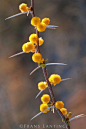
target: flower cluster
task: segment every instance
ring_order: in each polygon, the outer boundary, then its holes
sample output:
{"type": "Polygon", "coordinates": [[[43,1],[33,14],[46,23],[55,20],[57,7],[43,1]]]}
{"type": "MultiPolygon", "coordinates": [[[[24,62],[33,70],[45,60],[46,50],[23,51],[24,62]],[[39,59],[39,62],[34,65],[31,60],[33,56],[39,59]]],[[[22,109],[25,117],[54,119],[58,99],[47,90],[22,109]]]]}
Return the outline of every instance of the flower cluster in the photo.
{"type": "Polygon", "coordinates": [[[31,20],[31,25],[35,26],[39,32],[41,32],[45,31],[47,25],[49,25],[50,21],[50,19],[48,18],[41,19],[43,20],[41,21],[42,20],[38,17],[33,17],[31,20]]]}
{"type": "Polygon", "coordinates": [[[41,100],[43,104],[40,105],[40,111],[45,111],[42,113],[46,113],[51,109],[46,109],[49,107],[48,104],[50,101],[50,96],[48,94],[44,94],[41,98],[41,100]]]}
{"type": "Polygon", "coordinates": [[[39,63],[43,63],[44,59],[43,59],[41,54],[39,53],[34,53],[35,52],[35,49],[38,41],[39,41],[39,45],[40,47],[43,43],[45,41],[41,38],[43,37],[38,38],[37,34],[31,34],[29,37],[29,41],[31,42],[24,43],[22,46],[22,50],[27,53],[32,52],[35,54],[33,54],[32,59],[34,62],[39,63]]]}
{"type": "MultiPolygon", "coordinates": [[[[51,110],[47,108],[49,108],[49,104],[48,104],[50,101],[50,96],[48,94],[44,94],[41,98],[41,100],[43,104],[40,105],[40,111],[45,111],[42,113],[46,113],[51,110]]],[[[56,101],[54,105],[55,107],[61,111],[63,115],[67,115],[67,110],[68,109],[64,108],[64,103],[61,101],[56,101]]],[[[52,101],[50,105],[53,105],[52,101]]]]}
{"type": "Polygon", "coordinates": [[[64,108],[64,103],[62,101],[58,101],[56,102],[55,103],[55,107],[59,109],[60,109],[60,110],[64,116],[65,115],[67,114],[67,110],[68,109],[64,108]]]}
{"type": "MultiPolygon", "coordinates": [[[[49,109],[48,110],[46,110],[48,108],[48,104],[46,104],[50,102],[50,96],[46,94],[44,94],[41,98],[41,100],[44,103],[40,105],[40,111],[44,111],[43,113],[47,113],[47,111],[49,111],[49,109]],[[44,110],[46,110],[45,112],[44,110]]],[[[51,84],[50,84],[55,86],[56,84],[59,84],[61,82],[61,76],[57,74],[52,74],[49,78],[49,79],[48,79],[51,84]]],[[[63,115],[66,115],[67,114],[67,109],[66,108],[64,108],[64,103],[62,101],[57,101],[57,102],[55,102],[54,106],[62,112],[63,115]]],[[[47,82],[44,82],[42,81],[38,83],[38,88],[39,90],[45,90],[48,87],[47,82]]],[[[52,105],[52,102],[51,102],[51,105],[52,105]]]]}
{"type": "MultiPolygon", "coordinates": [[[[61,78],[60,75],[56,74],[52,74],[49,78],[49,80],[50,84],[55,86],[55,85],[60,83],[61,82],[61,78]]],[[[47,82],[42,82],[44,81],[38,83],[38,89],[40,90],[44,90],[48,87],[47,82]]]]}

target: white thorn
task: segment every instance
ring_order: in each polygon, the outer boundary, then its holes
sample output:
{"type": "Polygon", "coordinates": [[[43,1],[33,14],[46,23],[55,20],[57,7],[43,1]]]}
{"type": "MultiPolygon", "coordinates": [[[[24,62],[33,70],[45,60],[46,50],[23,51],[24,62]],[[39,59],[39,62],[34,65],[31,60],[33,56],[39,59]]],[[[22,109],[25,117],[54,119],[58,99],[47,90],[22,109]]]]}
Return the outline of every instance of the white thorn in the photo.
{"type": "Polygon", "coordinates": [[[60,63],[48,63],[44,65],[47,65],[45,66],[50,65],[66,65],[68,64],[60,63]]]}
{"type": "Polygon", "coordinates": [[[61,79],[61,81],[65,81],[73,78],[67,78],[65,79],[61,79]]]}
{"type": "Polygon", "coordinates": [[[25,12],[19,13],[11,16],[5,19],[6,20],[7,20],[20,15],[28,13],[27,14],[31,11],[27,11],[25,12]]]}
{"type": "Polygon", "coordinates": [[[53,114],[55,112],[54,109],[54,104],[53,107],[53,114]]]}
{"type": "Polygon", "coordinates": [[[81,118],[82,117],[86,117],[86,115],[82,114],[78,115],[68,120],[71,121],[75,119],[81,118]]]}
{"type": "Polygon", "coordinates": [[[32,118],[31,118],[30,122],[32,120],[41,114],[45,111],[51,108],[52,108],[52,106],[43,111],[38,113],[39,114],[37,114],[32,118]]]}
{"type": "Polygon", "coordinates": [[[46,27],[46,28],[53,29],[58,29],[56,28],[60,26],[50,25],[49,25],[47,26],[46,27]]]}
{"type": "Polygon", "coordinates": [[[35,68],[30,74],[31,75],[38,69],[42,66],[39,66],[35,68]]]}
{"type": "Polygon", "coordinates": [[[26,53],[25,51],[21,52],[20,52],[9,57],[10,58],[17,56],[21,54],[26,53]]]}
{"type": "Polygon", "coordinates": [[[36,95],[35,99],[44,91],[42,90],[36,95]]]}

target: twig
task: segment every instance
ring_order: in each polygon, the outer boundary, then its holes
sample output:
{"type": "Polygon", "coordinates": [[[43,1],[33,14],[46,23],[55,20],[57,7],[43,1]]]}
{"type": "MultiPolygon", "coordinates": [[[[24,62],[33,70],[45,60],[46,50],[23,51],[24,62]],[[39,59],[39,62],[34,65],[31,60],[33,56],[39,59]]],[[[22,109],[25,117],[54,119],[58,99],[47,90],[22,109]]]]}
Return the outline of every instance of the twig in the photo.
{"type": "Polygon", "coordinates": [[[50,94],[53,102],[55,104],[56,101],[54,95],[51,84],[50,83],[48,79],[47,71],[46,67],[44,68],[42,68],[44,75],[45,79],[47,83],[50,94]]]}
{"type": "Polygon", "coordinates": [[[56,110],[60,116],[64,121],[64,122],[66,125],[67,129],[70,129],[70,126],[68,121],[66,121],[65,117],[61,112],[60,110],[55,107],[56,110]]]}

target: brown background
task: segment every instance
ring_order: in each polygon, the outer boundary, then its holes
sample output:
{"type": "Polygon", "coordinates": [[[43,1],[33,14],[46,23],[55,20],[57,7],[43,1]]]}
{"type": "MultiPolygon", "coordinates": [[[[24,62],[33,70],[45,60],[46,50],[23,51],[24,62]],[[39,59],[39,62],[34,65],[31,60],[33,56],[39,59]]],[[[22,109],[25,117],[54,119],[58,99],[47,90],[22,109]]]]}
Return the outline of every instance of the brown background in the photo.
{"type": "MultiPolygon", "coordinates": [[[[34,27],[30,25],[31,14],[28,17],[24,15],[5,21],[4,19],[9,16],[10,16],[19,12],[18,7],[20,3],[25,2],[30,6],[30,0],[0,0],[0,129],[20,129],[19,125],[22,124],[22,129],[24,124],[33,125],[40,125],[42,129],[42,124],[49,125],[63,125],[59,116],[56,111],[54,115],[51,111],[46,114],[43,114],[39,116],[32,121],[30,120],[33,116],[39,112],[39,107],[41,103],[40,99],[41,95],[35,101],[35,97],[39,91],[37,88],[37,82],[44,80],[43,74],[41,69],[40,69],[30,76],[30,72],[37,66],[31,59],[32,53],[26,54],[21,55],[11,59],[7,58],[10,56],[21,51],[22,51],[21,47],[23,43],[27,42],[28,38],[31,33],[35,33],[34,27]]],[[[65,103],[65,107],[72,112],[73,116],[81,114],[86,114],[86,0],[70,0],[72,1],[67,0],[35,0],[35,15],[41,17],[39,18],[49,17],[51,21],[50,25],[57,25],[60,27],[56,30],[52,30],[48,29],[44,32],[40,33],[44,40],[44,44],[40,48],[43,57],[48,58],[48,62],[53,62],[66,63],[68,66],[48,66],[47,68],[49,77],[53,73],[57,73],[61,75],[62,79],[67,78],[71,78],[73,79],[61,83],[53,88],[56,100],[61,100],[65,103]]],[[[86,129],[86,118],[81,118],[71,122],[71,129],[86,129]]],[[[43,93],[49,93],[47,88],[43,93]]]]}

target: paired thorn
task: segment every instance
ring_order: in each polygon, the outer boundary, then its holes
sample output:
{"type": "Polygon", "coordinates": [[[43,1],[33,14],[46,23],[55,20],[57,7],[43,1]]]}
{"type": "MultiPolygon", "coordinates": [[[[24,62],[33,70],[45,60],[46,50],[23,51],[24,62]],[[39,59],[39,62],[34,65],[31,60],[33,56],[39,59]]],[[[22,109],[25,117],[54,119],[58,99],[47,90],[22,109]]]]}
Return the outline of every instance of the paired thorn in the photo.
{"type": "Polygon", "coordinates": [[[20,52],[9,57],[10,58],[20,55],[27,52],[23,51],[21,52],[20,52]]]}
{"type": "Polygon", "coordinates": [[[78,115],[68,120],[71,121],[75,119],[81,118],[82,117],[86,117],[86,115],[82,114],[78,115]]]}
{"type": "MultiPolygon", "coordinates": [[[[44,65],[47,65],[45,66],[52,65],[66,65],[68,64],[60,63],[48,63],[44,65]]],[[[37,70],[42,67],[40,66],[36,67],[30,74],[31,75],[37,70]]]]}

